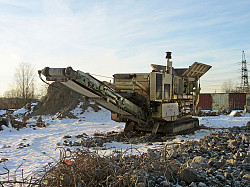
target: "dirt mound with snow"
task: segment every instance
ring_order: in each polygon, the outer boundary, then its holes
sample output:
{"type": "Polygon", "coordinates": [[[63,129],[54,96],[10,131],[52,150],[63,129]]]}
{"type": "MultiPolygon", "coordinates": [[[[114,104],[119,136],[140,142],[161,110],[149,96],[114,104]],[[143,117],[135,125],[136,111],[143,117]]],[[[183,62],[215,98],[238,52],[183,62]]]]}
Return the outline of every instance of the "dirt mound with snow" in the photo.
{"type": "Polygon", "coordinates": [[[51,84],[50,85],[46,95],[38,104],[34,109],[32,115],[53,115],[57,114],[57,116],[62,118],[66,117],[73,118],[78,118],[72,114],[71,111],[76,108],[79,103],[82,102],[84,103],[81,107],[84,111],[89,107],[93,108],[96,112],[100,110],[100,107],[96,104],[91,104],[84,96],[77,92],[67,87],[60,83],[55,82],[51,84]]]}

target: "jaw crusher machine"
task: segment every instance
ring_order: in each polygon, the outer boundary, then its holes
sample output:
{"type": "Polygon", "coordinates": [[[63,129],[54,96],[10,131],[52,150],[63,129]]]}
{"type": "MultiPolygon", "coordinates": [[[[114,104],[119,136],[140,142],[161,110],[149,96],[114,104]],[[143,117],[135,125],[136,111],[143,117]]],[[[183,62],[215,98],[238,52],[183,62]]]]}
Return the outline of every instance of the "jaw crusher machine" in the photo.
{"type": "Polygon", "coordinates": [[[107,109],[111,111],[111,119],[118,122],[126,122],[125,131],[148,131],[154,133],[174,134],[198,127],[199,125],[198,119],[192,117],[196,112],[196,107],[198,103],[200,89],[199,80],[212,66],[197,62],[193,63],[189,68],[173,68],[171,58],[171,52],[166,52],[166,66],[151,64],[153,70],[149,73],[132,73],[114,74],[114,83],[102,82],[91,75],[78,70],[76,71],[70,67],[64,68],[52,68],[46,67],[38,72],[40,77],[45,76],[47,81],[53,81],[60,82],[71,89],[76,91],[107,109]]]}

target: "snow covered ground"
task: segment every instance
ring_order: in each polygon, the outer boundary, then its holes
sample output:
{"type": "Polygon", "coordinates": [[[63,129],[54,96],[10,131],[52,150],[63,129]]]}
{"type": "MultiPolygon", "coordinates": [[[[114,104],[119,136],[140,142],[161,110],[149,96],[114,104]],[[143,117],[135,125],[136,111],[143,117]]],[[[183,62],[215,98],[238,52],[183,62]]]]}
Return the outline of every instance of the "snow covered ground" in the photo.
{"type": "MultiPolygon", "coordinates": [[[[16,174],[19,179],[23,171],[24,178],[29,175],[38,170],[41,170],[43,166],[58,159],[59,157],[59,150],[57,149],[64,140],[63,138],[65,135],[74,136],[84,133],[91,137],[94,133],[99,132],[121,131],[124,127],[124,123],[118,123],[111,120],[110,116],[110,112],[102,108],[99,112],[95,112],[90,108],[83,113],[79,106],[71,112],[79,118],[77,119],[59,119],[54,116],[43,116],[43,120],[47,127],[32,127],[36,122],[36,116],[29,120],[29,127],[18,130],[8,127],[3,126],[4,130],[0,131],[0,180],[6,180],[6,175],[1,175],[3,173],[9,170],[12,178],[16,171],[16,174]],[[1,163],[4,159],[9,159],[6,161],[1,163]]],[[[220,128],[226,128],[234,126],[240,126],[245,125],[250,119],[250,114],[246,114],[245,116],[239,117],[235,117],[223,115],[211,117],[199,117],[200,124],[207,127],[220,128]]],[[[199,139],[211,133],[211,130],[201,129],[191,134],[182,136],[176,136],[175,139],[166,143],[178,142],[193,139],[199,139]]],[[[131,145],[117,142],[114,142],[103,145],[108,149],[100,152],[105,153],[112,149],[121,150],[119,149],[125,150],[131,147],[131,145]]],[[[165,146],[165,144],[159,143],[155,143],[152,145],[143,144],[133,145],[132,146],[141,152],[143,152],[150,148],[152,149],[165,146]]],[[[14,115],[21,117],[23,113],[28,112],[25,109],[21,109],[14,112],[14,115]]],[[[5,114],[5,111],[0,111],[0,115],[5,114]]]]}

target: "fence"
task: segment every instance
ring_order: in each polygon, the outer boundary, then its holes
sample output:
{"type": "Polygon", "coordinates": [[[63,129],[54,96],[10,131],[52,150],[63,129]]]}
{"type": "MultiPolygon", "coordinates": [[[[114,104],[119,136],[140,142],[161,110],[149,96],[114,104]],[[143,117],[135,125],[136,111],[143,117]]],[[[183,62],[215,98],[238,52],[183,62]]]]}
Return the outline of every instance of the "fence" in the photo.
{"type": "Polygon", "coordinates": [[[214,93],[210,94],[200,94],[199,99],[198,108],[200,108],[202,110],[220,110],[224,109],[229,110],[244,110],[244,107],[247,106],[247,109],[250,109],[250,94],[242,93],[214,93]]]}

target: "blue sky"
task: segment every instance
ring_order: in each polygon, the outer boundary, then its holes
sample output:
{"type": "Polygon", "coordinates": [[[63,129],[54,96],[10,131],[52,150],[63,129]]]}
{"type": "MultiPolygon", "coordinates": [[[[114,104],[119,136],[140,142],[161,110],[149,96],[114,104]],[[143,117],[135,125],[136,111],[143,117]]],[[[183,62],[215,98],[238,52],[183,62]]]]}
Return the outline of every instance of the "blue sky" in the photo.
{"type": "Polygon", "coordinates": [[[240,65],[242,49],[246,54],[246,60],[250,59],[250,0],[229,1],[219,0],[202,1],[196,0],[192,1],[184,0],[177,1],[161,0],[138,0],[118,1],[112,0],[108,1],[94,0],[87,1],[83,0],[28,0],[22,1],[0,0],[0,56],[1,64],[0,85],[1,89],[0,94],[7,90],[9,85],[13,82],[15,70],[21,62],[31,63],[37,70],[46,67],[66,67],[71,66],[82,71],[110,77],[115,73],[132,72],[151,72],[150,63],[165,65],[165,51],[172,51],[173,67],[187,67],[196,61],[209,64],[214,67],[201,79],[202,92],[220,92],[222,83],[229,80],[240,83],[240,65]]]}

